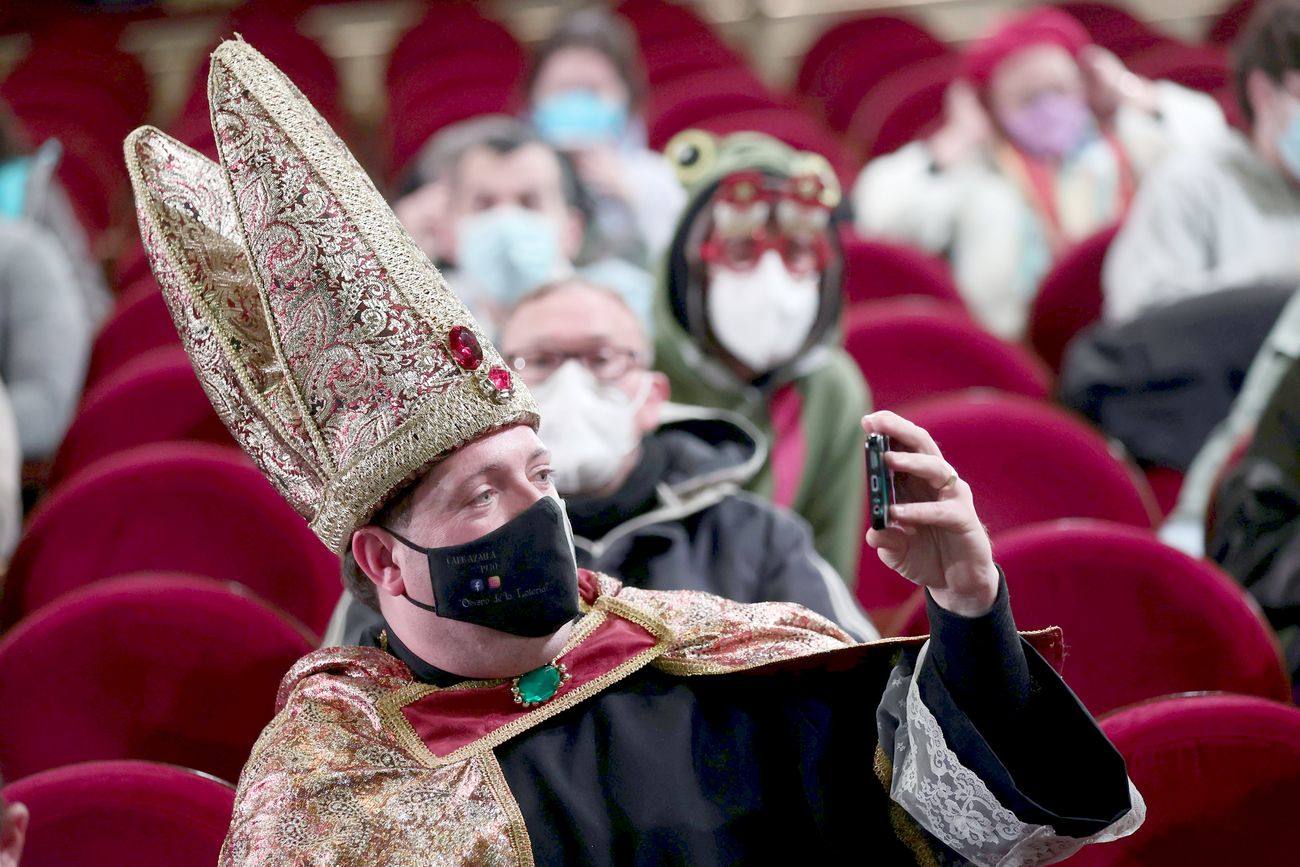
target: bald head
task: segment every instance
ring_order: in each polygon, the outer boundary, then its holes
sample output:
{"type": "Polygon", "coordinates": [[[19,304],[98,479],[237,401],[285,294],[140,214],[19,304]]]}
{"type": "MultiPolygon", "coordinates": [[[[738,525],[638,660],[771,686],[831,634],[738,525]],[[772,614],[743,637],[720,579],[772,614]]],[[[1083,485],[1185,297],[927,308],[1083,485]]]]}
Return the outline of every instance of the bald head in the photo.
{"type": "Polygon", "coordinates": [[[504,356],[527,355],[541,349],[556,351],[578,351],[594,346],[608,346],[632,351],[646,359],[651,353],[650,341],[637,316],[620,296],[611,290],[578,280],[569,280],[548,285],[521,300],[502,325],[499,343],[504,356]]]}

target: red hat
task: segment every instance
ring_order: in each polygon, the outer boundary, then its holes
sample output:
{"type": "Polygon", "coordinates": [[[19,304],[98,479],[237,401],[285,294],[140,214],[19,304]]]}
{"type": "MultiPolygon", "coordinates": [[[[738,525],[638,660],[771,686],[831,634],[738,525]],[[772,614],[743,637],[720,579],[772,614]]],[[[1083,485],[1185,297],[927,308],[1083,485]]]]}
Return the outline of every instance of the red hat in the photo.
{"type": "Polygon", "coordinates": [[[1083,26],[1073,17],[1053,7],[1043,7],[1010,18],[990,33],[968,47],[963,59],[964,75],[978,88],[986,88],[996,68],[1018,51],[1037,45],[1056,45],[1064,48],[1076,58],[1083,49],[1092,43],[1091,37],[1083,26]]]}

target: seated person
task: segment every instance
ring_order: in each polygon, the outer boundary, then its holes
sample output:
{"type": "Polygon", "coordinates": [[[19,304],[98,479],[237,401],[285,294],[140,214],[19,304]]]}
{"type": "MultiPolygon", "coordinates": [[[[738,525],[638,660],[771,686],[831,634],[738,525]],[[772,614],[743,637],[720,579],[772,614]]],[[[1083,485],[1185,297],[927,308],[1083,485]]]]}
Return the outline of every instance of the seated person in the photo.
{"type": "Polygon", "coordinates": [[[648,324],[654,280],[642,269],[616,257],[588,257],[589,201],[570,161],[541,140],[521,122],[498,118],[469,120],[467,129],[444,130],[432,146],[445,150],[441,158],[443,192],[417,189],[395,205],[398,212],[415,226],[432,225],[434,234],[426,249],[447,263],[444,276],[491,334],[518,299],[544,283],[576,273],[619,291],[648,324]]]}
{"type": "MultiPolygon", "coordinates": [[[[554,485],[564,499],[580,567],[615,576],[630,586],[656,590],[699,589],[741,602],[795,601],[830,619],[860,638],[878,638],[841,579],[815,551],[807,524],[787,511],[739,490],[762,466],[766,443],[744,419],[722,411],[666,405],[669,384],[662,374],[649,370],[652,346],[639,321],[617,294],[577,279],[552,284],[524,298],[503,324],[501,339],[502,354],[536,397],[544,420],[539,434],[551,451],[554,485]]],[[[380,616],[359,598],[373,599],[374,590],[352,561],[345,594],[324,644],[356,644],[380,616]]]]}
{"type": "Polygon", "coordinates": [[[89,240],[64,189],[55,174],[62,156],[62,146],[58,140],[50,138],[34,149],[28,147],[18,122],[4,106],[0,106],[0,218],[26,220],[39,226],[55,240],[70,264],[80,293],[88,326],[93,331],[109,313],[113,300],[105,281],[101,265],[92,254],[89,240]]]}
{"type": "Polygon", "coordinates": [[[5,301],[0,317],[0,379],[5,383],[16,423],[23,461],[39,461],[52,457],[74,413],[81,392],[93,333],[72,265],[56,239],[47,231],[27,220],[0,220],[0,295],[5,301]]]}
{"type": "Polygon", "coordinates": [[[1238,98],[1250,126],[1248,139],[1235,132],[1217,139],[1218,145],[1210,150],[1191,150],[1172,158],[1145,182],[1123,227],[1110,249],[1104,267],[1105,319],[1118,322],[1130,320],[1150,308],[1195,295],[1300,277],[1300,0],[1262,4],[1235,48],[1235,74],[1238,98]]]}
{"type": "Polygon", "coordinates": [[[870,408],[867,389],[858,366],[839,345],[842,262],[832,213],[839,201],[839,184],[828,163],[819,155],[796,151],[764,134],[740,133],[719,139],[695,129],[676,136],[667,148],[691,197],[666,261],[656,315],[657,366],[669,376],[675,401],[742,413],[771,443],[766,467],[749,484],[750,489],[799,514],[811,525],[817,549],[851,587],[855,580],[862,539],[864,477],[842,468],[863,459],[863,442],[852,422],[870,408]]]}
{"type": "MultiPolygon", "coordinates": [[[[364,172],[293,85],[247,43],[228,41],[213,53],[209,84],[221,166],[153,129],[136,130],[125,145],[151,262],[208,392],[236,438],[331,551],[350,552],[374,587],[384,622],[369,646],[319,649],[296,663],[281,685],[278,708],[242,772],[221,864],[530,863],[742,863],[798,856],[814,863],[851,859],[1045,863],[1138,828],[1145,809],[1119,754],[1033,645],[1016,634],[1004,582],[966,486],[924,431],[887,412],[863,419],[857,430],[887,433],[897,445],[890,468],[905,476],[893,527],[868,535],[884,562],[929,591],[932,639],[859,645],[831,622],[791,602],[745,605],[696,591],[644,591],[577,567],[532,397],[367,183],[364,172]],[[267,311],[299,310],[306,291],[312,315],[272,316],[267,311]],[[238,322],[241,341],[223,339],[238,322]]],[[[1059,650],[1059,632],[1036,637],[1059,650]]],[[[857,454],[841,472],[862,472],[857,454]]]]}
{"type": "Polygon", "coordinates": [[[1293,681],[1300,683],[1300,360],[1292,360],[1261,414],[1251,442],[1237,467],[1230,473],[1216,494],[1214,523],[1210,530],[1207,554],[1247,588],[1282,639],[1293,681]]]}
{"type": "Polygon", "coordinates": [[[528,116],[540,135],[571,158],[593,201],[593,221],[603,252],[646,266],[658,261],[667,246],[686,198],[673,171],[660,153],[647,148],[645,123],[639,114],[646,101],[646,83],[633,33],[625,20],[602,10],[587,7],[571,15],[536,50],[527,82],[528,116]]]}
{"type": "MultiPolygon", "coordinates": [[[[1164,542],[1195,557],[1205,556],[1207,516],[1216,487],[1222,480],[1226,465],[1240,442],[1251,435],[1260,422],[1260,418],[1287,371],[1300,360],[1300,277],[1291,286],[1290,296],[1249,365],[1244,377],[1233,377],[1230,383],[1241,382],[1240,389],[1227,412],[1222,416],[1197,452],[1185,476],[1174,508],[1160,528],[1159,535],[1164,542]]],[[[1226,290],[1250,298],[1245,289],[1226,290]]],[[[1137,323],[1151,320],[1152,316],[1144,316],[1137,323]]],[[[1239,342],[1234,333],[1230,341],[1239,342]]],[[[1181,374],[1177,381],[1185,381],[1181,374]]]]}
{"type": "Polygon", "coordinates": [[[900,240],[949,257],[960,290],[977,319],[993,333],[1014,341],[1024,335],[1029,310],[1041,280],[1064,250],[1123,217],[1139,180],[1172,150],[1197,144],[1224,132],[1222,113],[1213,99],[1166,82],[1150,82],[1128,71],[1113,55],[1093,43],[1077,20],[1050,6],[1019,14],[967,49],[963,77],[947,94],[944,126],[935,135],[869,162],[855,185],[853,200],[858,231],[900,240]]]}

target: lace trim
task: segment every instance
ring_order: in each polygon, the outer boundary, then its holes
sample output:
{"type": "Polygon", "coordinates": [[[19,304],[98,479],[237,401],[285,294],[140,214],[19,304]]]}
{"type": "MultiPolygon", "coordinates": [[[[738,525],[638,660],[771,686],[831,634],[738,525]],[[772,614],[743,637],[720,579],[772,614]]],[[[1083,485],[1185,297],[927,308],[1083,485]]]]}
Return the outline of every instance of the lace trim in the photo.
{"type": "MultiPolygon", "coordinates": [[[[1131,810],[1107,828],[1084,839],[1058,835],[1051,826],[1025,823],[1001,803],[974,771],[964,766],[947,744],[939,722],[921,700],[916,678],[910,677],[905,700],[898,703],[899,721],[894,736],[894,774],[890,794],[922,827],[963,858],[975,864],[1011,867],[1052,863],[1064,859],[1090,843],[1115,840],[1135,832],[1145,817],[1145,802],[1129,780],[1131,810]]],[[[920,671],[928,651],[928,642],[920,651],[914,671],[920,671]]],[[[889,683],[896,691],[900,685],[897,670],[889,683]]]]}

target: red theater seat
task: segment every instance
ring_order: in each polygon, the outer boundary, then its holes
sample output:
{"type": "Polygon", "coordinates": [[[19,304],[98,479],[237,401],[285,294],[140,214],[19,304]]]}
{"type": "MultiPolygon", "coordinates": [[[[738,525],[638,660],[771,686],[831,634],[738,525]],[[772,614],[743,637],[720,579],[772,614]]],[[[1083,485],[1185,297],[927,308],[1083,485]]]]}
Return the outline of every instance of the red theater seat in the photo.
{"type": "Polygon", "coordinates": [[[1118,231],[1117,225],[1099,231],[1063,255],[1044,278],[1033,303],[1028,326],[1028,340],[1039,355],[1055,371],[1059,372],[1066,347],[1075,335],[1101,317],[1103,302],[1101,280],[1105,256],[1118,231]]]}
{"type": "Polygon", "coordinates": [[[943,115],[945,94],[958,72],[960,62],[954,55],[942,54],[918,61],[898,69],[882,79],[866,93],[852,111],[847,122],[847,138],[852,144],[860,162],[894,151],[913,141],[929,135],[938,128],[943,115]]]}
{"type": "MultiPolygon", "coordinates": [[[[847,83],[838,76],[846,60],[889,51],[895,46],[911,42],[921,44],[937,44],[937,40],[925,29],[912,21],[894,16],[874,15],[840,22],[825,30],[805,52],[797,74],[796,91],[817,100],[839,91],[847,83]]],[[[872,82],[859,79],[853,82],[858,88],[869,87],[872,82]]]]}
{"type": "Polygon", "coordinates": [[[24,620],[0,641],[0,764],[11,779],[78,762],[105,759],[140,759],[178,764],[235,781],[259,732],[272,720],[279,681],[293,664],[314,646],[303,630],[267,604],[219,582],[208,579],[156,576],[116,578],[71,594],[24,620]]]}
{"type": "MultiPolygon", "coordinates": [[[[1023,629],[1062,626],[1065,644],[1064,678],[1095,715],[1151,698],[1190,691],[1223,690],[1289,701],[1290,687],[1276,639],[1243,590],[1228,576],[1206,561],[1196,560],[1163,544],[1147,531],[1099,521],[1066,521],[1029,527],[996,537],[994,555],[1006,573],[1017,623],[1023,629]]],[[[919,606],[902,633],[923,635],[929,630],[923,607],[919,606]]]]}
{"type": "Polygon", "coordinates": [[[841,237],[844,259],[844,292],[847,303],[852,304],[909,296],[919,296],[946,304],[959,311],[965,311],[965,305],[946,262],[921,250],[905,245],[877,239],[865,239],[845,231],[841,237]]]}
{"type": "Polygon", "coordinates": [[[106,455],[146,443],[176,440],[209,442],[231,446],[235,444],[200,386],[188,357],[182,349],[165,347],[146,352],[126,363],[99,383],[83,400],[55,456],[49,479],[50,486],[106,455]]]}
{"type": "Polygon", "coordinates": [[[854,305],[846,312],[843,323],[844,347],[858,364],[872,392],[873,406],[890,410],[908,402],[972,388],[988,388],[1045,400],[1050,390],[1050,375],[1037,359],[1019,347],[997,339],[970,320],[962,310],[923,299],[894,299],[854,305]]]}
{"type": "Polygon", "coordinates": [[[1088,847],[1068,861],[1072,867],[1162,867],[1166,865],[1282,865],[1296,862],[1295,806],[1300,800],[1300,709],[1252,697],[1214,695],[1163,699],[1126,710],[1103,721],[1102,729],[1124,756],[1130,776],[1148,805],[1145,824],[1132,836],[1104,845],[1088,847]]]}
{"type": "Polygon", "coordinates": [[[30,822],[21,864],[25,867],[67,867],[71,865],[94,865],[98,867],[168,867],[216,864],[233,810],[235,791],[229,784],[199,773],[170,765],[135,761],[86,762],[35,774],[8,785],[2,793],[6,801],[24,803],[30,812],[30,822]]]}
{"type": "Polygon", "coordinates": [[[825,64],[813,85],[812,97],[821,97],[827,122],[837,131],[848,131],[852,120],[862,104],[876,88],[895,72],[919,66],[933,59],[947,56],[950,52],[948,47],[921,28],[911,25],[900,28],[891,25],[891,35],[887,38],[866,40],[852,44],[825,64]]]}
{"type": "MultiPolygon", "coordinates": [[[[1149,529],[1155,516],[1154,500],[1141,475],[1112,454],[1102,436],[1073,416],[1045,402],[1014,395],[984,392],[948,396],[900,407],[897,412],[929,431],[950,463],[972,487],[979,516],[993,534],[1046,521],[1072,517],[1100,519],[1149,529]]],[[[875,551],[864,545],[858,573],[857,595],[865,608],[878,611],[897,608],[911,596],[915,587],[881,564],[875,551]]]]}
{"type": "Polygon", "coordinates": [[[318,541],[305,523],[240,452],[212,444],[171,442],[145,445],[110,455],[69,478],[34,510],[12,559],[0,601],[0,624],[7,624],[74,589],[107,578],[143,570],[181,571],[239,583],[296,617],[313,630],[322,633],[341,591],[338,558],[318,541]]]}
{"type": "Polygon", "coordinates": [[[1095,42],[1123,58],[1163,41],[1163,37],[1151,29],[1146,23],[1118,5],[1090,0],[1083,2],[1063,2],[1057,6],[1080,22],[1095,42]]]}
{"type": "MultiPolygon", "coordinates": [[[[105,322],[93,343],[86,379],[86,389],[90,389],[107,375],[144,352],[162,347],[180,347],[180,340],[169,311],[160,291],[133,288],[105,322]]],[[[151,278],[149,282],[141,285],[153,286],[151,278]]]]}

